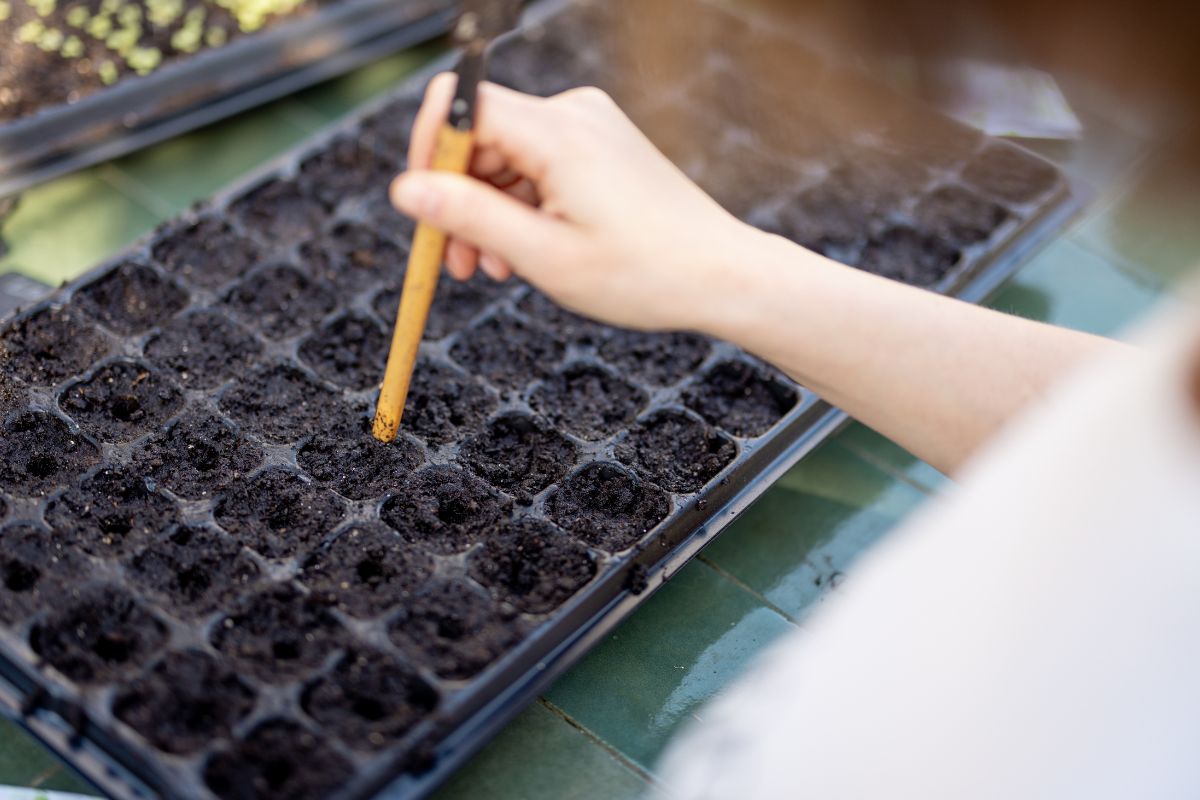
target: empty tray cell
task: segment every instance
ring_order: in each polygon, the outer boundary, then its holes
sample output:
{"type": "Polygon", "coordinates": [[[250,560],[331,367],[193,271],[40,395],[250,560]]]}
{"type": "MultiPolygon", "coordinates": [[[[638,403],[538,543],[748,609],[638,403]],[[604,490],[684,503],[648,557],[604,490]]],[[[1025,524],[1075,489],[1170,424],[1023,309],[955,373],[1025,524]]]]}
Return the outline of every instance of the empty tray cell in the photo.
{"type": "Polygon", "coordinates": [[[250,270],[261,258],[262,252],[258,245],[237,233],[227,221],[213,217],[204,217],[185,226],[163,232],[152,248],[152,255],[155,261],[194,286],[210,289],[218,287],[250,270]]]}
{"type": "Polygon", "coordinates": [[[337,423],[347,421],[353,417],[351,409],[340,402],[339,396],[298,369],[287,364],[269,364],[258,368],[227,389],[220,397],[220,408],[249,430],[274,443],[286,444],[294,442],[337,423]]]}
{"type": "Polygon", "coordinates": [[[321,228],[333,207],[307,192],[295,182],[282,179],[274,179],[265,183],[234,202],[231,207],[232,213],[241,219],[243,226],[274,246],[283,246],[308,238],[321,228]]]}
{"type": "Polygon", "coordinates": [[[265,557],[275,559],[289,557],[306,552],[316,545],[341,522],[346,510],[345,503],[332,493],[292,471],[271,466],[249,479],[237,483],[216,506],[213,516],[221,527],[265,557]]]}
{"type": "Polygon", "coordinates": [[[299,357],[320,376],[336,384],[353,389],[362,390],[378,384],[382,378],[386,364],[389,339],[381,326],[371,317],[359,312],[350,312],[331,321],[300,343],[299,357]]]}
{"type": "Polygon", "coordinates": [[[210,758],[204,769],[204,779],[209,789],[222,800],[256,800],[260,798],[286,798],[290,800],[321,800],[333,794],[349,780],[353,773],[352,764],[309,731],[292,721],[283,719],[272,719],[257,726],[247,737],[230,748],[222,749],[210,758]]]}
{"type": "Polygon", "coordinates": [[[613,435],[629,425],[649,400],[646,393],[605,369],[587,363],[578,363],[569,366],[543,383],[533,394],[530,400],[532,406],[552,421],[584,439],[594,441],[613,435]]]}
{"type": "Polygon", "coordinates": [[[74,583],[82,571],[74,557],[69,554],[62,541],[45,528],[26,522],[14,522],[0,529],[0,623],[11,624],[50,605],[51,599],[65,595],[67,582],[74,583]]]}
{"type": "Polygon", "coordinates": [[[754,437],[763,434],[792,409],[798,400],[797,390],[754,366],[742,361],[725,361],[708,370],[702,378],[685,392],[684,401],[688,406],[710,422],[737,436],[754,437]]]}
{"type": "Polygon", "coordinates": [[[338,137],[320,151],[300,163],[298,182],[303,190],[330,208],[336,207],[344,198],[355,194],[374,193],[380,201],[386,200],[388,186],[399,170],[396,160],[384,158],[354,135],[338,137]]]}
{"type": "Polygon", "coordinates": [[[403,274],[408,256],[405,250],[371,226],[346,222],[337,225],[328,234],[302,245],[300,251],[302,261],[307,271],[314,276],[333,285],[337,290],[347,295],[397,279],[403,274]]]}
{"type": "MultiPolygon", "coordinates": [[[[423,337],[429,340],[440,340],[453,333],[467,328],[470,322],[495,300],[512,289],[510,285],[496,282],[477,272],[472,278],[466,281],[459,281],[444,273],[440,278],[423,337]]],[[[386,323],[393,324],[397,316],[400,294],[398,287],[380,291],[374,298],[373,305],[376,314],[386,323]]]]}
{"type": "Polygon", "coordinates": [[[484,592],[464,582],[455,580],[431,582],[404,603],[388,628],[392,641],[417,661],[428,663],[435,673],[445,679],[467,679],[478,673],[519,641],[526,629],[512,607],[495,604],[484,592]]]}
{"type": "Polygon", "coordinates": [[[244,597],[234,606],[232,613],[214,625],[211,637],[213,647],[235,661],[241,670],[266,683],[284,683],[313,672],[348,639],[348,635],[324,600],[303,594],[291,584],[280,584],[244,597]]]}
{"type": "Polygon", "coordinates": [[[189,296],[183,289],[148,266],[127,261],[77,290],[72,303],[115,332],[127,335],[143,332],[167,320],[187,304],[189,296]]]}
{"type": "Polygon", "coordinates": [[[65,539],[89,554],[107,558],[119,557],[131,552],[177,521],[179,510],[175,501],[160,492],[151,490],[142,476],[127,468],[104,468],[62,493],[53,497],[46,503],[44,517],[56,535],[65,539]]]}
{"type": "Polygon", "coordinates": [[[105,584],[95,584],[59,596],[51,602],[49,615],[30,630],[30,647],[43,659],[68,678],[80,684],[100,683],[127,676],[136,671],[158,651],[167,639],[166,627],[123,588],[105,584]]]}
{"type": "Polygon", "coordinates": [[[439,553],[461,552],[488,535],[495,527],[511,515],[512,501],[469,472],[453,466],[430,466],[414,474],[399,491],[385,501],[380,512],[381,519],[398,531],[405,541],[439,553]]]}
{"type": "Polygon", "coordinates": [[[701,420],[681,411],[663,410],[654,413],[641,421],[616,444],[614,452],[619,460],[635,469],[642,477],[673,493],[690,493],[698,491],[733,461],[737,454],[737,447],[731,439],[701,420]]]}
{"type": "Polygon", "coordinates": [[[859,267],[872,273],[918,286],[928,287],[935,285],[949,274],[961,261],[961,252],[950,244],[934,236],[906,226],[896,226],[888,229],[869,239],[858,263],[859,267]]]}
{"type": "Polygon", "coordinates": [[[163,599],[167,607],[177,616],[188,619],[207,614],[239,596],[260,577],[260,570],[241,545],[212,528],[179,526],[160,536],[131,558],[125,572],[139,588],[163,599]]]}
{"type": "Polygon", "coordinates": [[[119,692],[113,702],[113,714],[149,741],[158,749],[173,754],[187,754],[202,749],[215,739],[229,738],[235,725],[249,714],[255,703],[255,692],[240,679],[236,672],[207,653],[196,650],[169,653],[145,675],[135,680],[119,692]]]}
{"type": "Polygon", "coordinates": [[[206,308],[178,315],[146,342],[143,351],[146,358],[171,374],[185,388],[204,389],[214,388],[229,379],[243,374],[258,358],[262,351],[262,344],[254,335],[222,313],[206,308]]]}
{"type": "Polygon", "coordinates": [[[1013,203],[1023,203],[1033,201],[1059,185],[1059,173],[1052,165],[1004,143],[994,142],[967,164],[962,173],[963,180],[981,191],[1005,201],[1013,203]]]}
{"type": "Polygon", "coordinates": [[[344,742],[360,750],[377,749],[404,735],[417,723],[432,713],[439,700],[436,691],[416,674],[412,668],[392,657],[376,651],[352,650],[344,655],[333,670],[305,689],[301,701],[305,712],[344,742]]]}
{"type": "Polygon", "coordinates": [[[433,560],[419,550],[409,547],[396,531],[378,524],[356,524],[343,531],[330,543],[313,554],[305,563],[301,576],[303,583],[317,595],[354,616],[368,618],[377,616],[403,600],[433,573],[433,560]]]}
{"type": "Polygon", "coordinates": [[[104,441],[120,443],[131,440],[159,426],[177,412],[183,404],[182,392],[170,379],[139,362],[131,360],[120,360],[106,364],[86,379],[69,385],[59,396],[59,406],[87,432],[104,441]]]}
{"type": "Polygon", "coordinates": [[[518,302],[518,310],[534,319],[541,325],[556,333],[566,343],[585,347],[598,345],[610,333],[610,329],[604,325],[576,314],[558,305],[540,292],[531,290],[518,302]]]}
{"type": "Polygon", "coordinates": [[[499,599],[526,613],[543,614],[557,608],[591,580],[596,571],[596,565],[587,548],[551,524],[527,517],[507,524],[486,540],[482,548],[472,553],[469,562],[470,575],[490,590],[499,599]]]}
{"type": "Polygon", "coordinates": [[[611,552],[623,551],[637,542],[666,517],[670,510],[669,498],[659,489],[646,483],[624,467],[610,462],[593,462],[580,468],[567,477],[547,501],[547,513],[560,526],[593,546],[611,552]]]}
{"type": "Polygon", "coordinates": [[[915,220],[921,229],[955,247],[963,248],[989,239],[995,231],[1011,219],[1011,215],[1004,207],[983,198],[959,186],[945,185],[921,198],[914,213],[915,220]]]}
{"type": "Polygon", "coordinates": [[[618,330],[600,348],[600,356],[622,374],[642,382],[661,387],[673,385],[694,372],[707,358],[711,350],[711,343],[706,337],[682,332],[662,333],[647,333],[629,330],[618,330]]]}
{"type": "Polygon", "coordinates": [[[318,482],[353,500],[364,500],[378,498],[399,488],[412,470],[421,465],[424,459],[423,449],[403,433],[390,443],[382,443],[369,432],[370,421],[365,417],[350,424],[338,425],[315,434],[299,451],[296,463],[318,482]]]}
{"type": "Polygon", "coordinates": [[[525,414],[507,413],[489,423],[485,430],[465,441],[459,453],[459,460],[493,485],[513,495],[520,503],[529,504],[532,498],[560,478],[577,460],[577,448],[573,443],[544,422],[525,414]]]}
{"type": "Polygon", "coordinates": [[[429,360],[419,360],[416,366],[403,414],[403,426],[428,443],[435,446],[451,442],[480,429],[498,404],[496,397],[475,378],[449,366],[429,360]]]}
{"type": "Polygon", "coordinates": [[[230,290],[223,301],[246,323],[259,330],[269,338],[276,339],[288,337],[310,330],[335,308],[336,302],[335,291],[328,283],[311,278],[295,267],[287,264],[273,264],[255,270],[230,290]]]}
{"type": "Polygon", "coordinates": [[[63,419],[44,412],[26,411],[9,418],[4,425],[4,435],[0,437],[0,487],[14,494],[29,496],[42,496],[71,482],[76,476],[98,463],[100,456],[98,447],[81,434],[72,431],[63,419]]]}
{"type": "Polygon", "coordinates": [[[264,449],[255,442],[238,434],[232,425],[222,417],[203,411],[195,411],[187,414],[141,444],[133,459],[136,469],[180,497],[197,500],[217,495],[231,484],[258,467],[264,459],[264,449]]]}
{"type": "Polygon", "coordinates": [[[478,324],[461,335],[451,350],[451,358],[472,374],[481,375],[498,388],[511,391],[521,387],[531,380],[549,375],[566,352],[562,342],[553,334],[508,314],[501,313],[478,324]]]}
{"type": "Polygon", "coordinates": [[[104,336],[75,309],[67,308],[45,308],[10,321],[0,333],[0,367],[8,375],[33,384],[53,385],[85,369],[108,352],[109,344],[104,336]]]}

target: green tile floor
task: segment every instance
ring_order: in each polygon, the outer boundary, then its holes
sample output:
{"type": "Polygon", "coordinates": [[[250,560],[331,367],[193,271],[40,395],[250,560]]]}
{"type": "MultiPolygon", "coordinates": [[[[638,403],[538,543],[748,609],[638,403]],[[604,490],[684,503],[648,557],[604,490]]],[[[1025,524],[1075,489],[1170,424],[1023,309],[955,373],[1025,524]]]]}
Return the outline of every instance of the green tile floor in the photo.
{"type": "MultiPolygon", "coordinates": [[[[793,469],[729,530],[510,725],[439,793],[439,799],[485,797],[507,800],[633,798],[655,780],[655,760],[680,724],[703,715],[704,702],[737,677],[754,656],[776,638],[798,627],[834,586],[853,577],[853,560],[946,484],[945,477],[863,426],[852,424],[793,469]]],[[[182,209],[392,85],[436,52],[430,47],[389,58],[346,77],[212,127],[27,192],[3,232],[10,249],[0,260],[0,272],[19,271],[53,284],[71,278],[182,209]]],[[[1119,157],[1095,156],[1085,145],[1055,146],[1049,154],[1101,190],[1082,217],[1033,259],[993,298],[993,305],[1007,311],[1099,333],[1113,333],[1145,311],[1200,251],[1187,214],[1171,217],[1155,209],[1198,208],[1200,196],[1173,185],[1165,200],[1154,200],[1151,177],[1172,172],[1159,156],[1134,158],[1139,148],[1126,141],[1119,157]]],[[[0,784],[88,792],[87,787],[12,724],[0,721],[0,784]]]]}

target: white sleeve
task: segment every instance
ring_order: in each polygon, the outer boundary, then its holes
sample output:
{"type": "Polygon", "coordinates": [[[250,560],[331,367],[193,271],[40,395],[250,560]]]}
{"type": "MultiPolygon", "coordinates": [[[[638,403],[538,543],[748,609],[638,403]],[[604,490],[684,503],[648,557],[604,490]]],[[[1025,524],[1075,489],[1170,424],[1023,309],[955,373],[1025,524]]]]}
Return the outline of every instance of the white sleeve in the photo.
{"type": "Polygon", "coordinates": [[[674,742],[662,764],[663,783],[676,800],[781,798],[957,800],[961,798],[1200,798],[1200,413],[1188,403],[1186,364],[1200,353],[1200,316],[1177,309],[1164,314],[1142,338],[1147,351],[1090,366],[1017,422],[964,471],[960,486],[929,505],[864,560],[809,624],[773,648],[744,679],[712,704],[699,723],[674,742]]]}

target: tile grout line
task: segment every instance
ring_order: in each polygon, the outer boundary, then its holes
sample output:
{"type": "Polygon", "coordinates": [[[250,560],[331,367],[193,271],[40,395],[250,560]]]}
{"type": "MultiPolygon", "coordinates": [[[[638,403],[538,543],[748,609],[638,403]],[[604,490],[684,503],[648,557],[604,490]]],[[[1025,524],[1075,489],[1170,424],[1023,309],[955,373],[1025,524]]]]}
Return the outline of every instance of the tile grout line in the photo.
{"type": "Polygon", "coordinates": [[[852,443],[842,441],[839,437],[835,437],[832,442],[852,455],[864,461],[870,466],[907,485],[928,497],[935,497],[939,491],[936,487],[929,486],[913,478],[891,464],[885,459],[880,458],[871,452],[852,443]]]}
{"type": "Polygon", "coordinates": [[[800,623],[791,615],[784,611],[769,599],[745,583],[739,578],[708,558],[703,552],[696,556],[696,560],[703,563],[719,575],[750,595],[766,607],[780,615],[783,619],[794,626],[799,627],[800,623]]]}
{"type": "Polygon", "coordinates": [[[628,769],[647,783],[656,787],[660,785],[657,779],[647,770],[572,717],[566,712],[541,694],[537,700],[544,707],[572,728],[579,732],[595,745],[599,747],[618,763],[628,769]]]}
{"type": "Polygon", "coordinates": [[[160,221],[164,221],[177,215],[180,210],[154,190],[122,170],[113,163],[105,163],[97,171],[97,175],[102,181],[145,209],[160,221]]]}

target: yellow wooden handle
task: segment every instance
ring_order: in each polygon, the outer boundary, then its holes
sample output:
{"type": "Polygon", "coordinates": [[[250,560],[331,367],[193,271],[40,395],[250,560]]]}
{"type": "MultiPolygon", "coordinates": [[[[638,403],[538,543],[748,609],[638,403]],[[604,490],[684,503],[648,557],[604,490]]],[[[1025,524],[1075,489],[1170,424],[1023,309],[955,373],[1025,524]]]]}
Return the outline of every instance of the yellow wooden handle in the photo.
{"type": "MultiPolygon", "coordinates": [[[[408,261],[391,347],[374,420],[373,434],[379,441],[392,442],[398,432],[415,362],[442,265],[446,243],[445,232],[421,222],[417,227],[408,261]]],[[[439,133],[432,169],[464,174],[469,166],[474,140],[472,131],[460,131],[446,124],[439,133]]]]}

